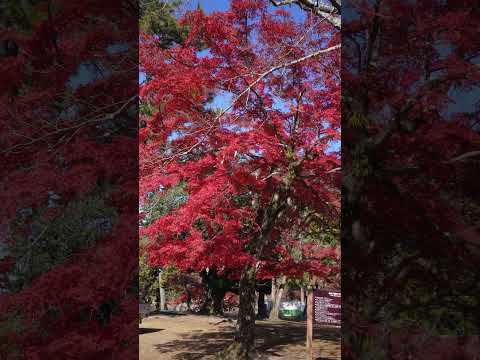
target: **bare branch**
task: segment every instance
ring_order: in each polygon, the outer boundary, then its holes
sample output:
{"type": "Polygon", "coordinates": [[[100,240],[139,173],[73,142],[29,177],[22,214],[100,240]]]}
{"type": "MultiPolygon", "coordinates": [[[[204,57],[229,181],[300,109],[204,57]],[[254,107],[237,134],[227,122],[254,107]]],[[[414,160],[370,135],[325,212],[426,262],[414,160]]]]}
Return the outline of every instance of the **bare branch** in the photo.
{"type": "Polygon", "coordinates": [[[471,151],[456,157],[449,160],[448,163],[452,163],[464,160],[471,157],[478,156],[480,155],[480,151],[471,151]]]}
{"type": "Polygon", "coordinates": [[[44,140],[49,137],[63,133],[73,130],[76,132],[81,128],[88,125],[114,119],[118,115],[125,110],[126,107],[134,100],[139,96],[135,95],[125,101],[116,111],[97,117],[85,120],[78,124],[64,128],[60,128],[54,131],[48,133],[42,136],[37,138],[33,138],[29,141],[24,143],[20,143],[13,146],[2,151],[2,154],[11,152],[19,148],[29,146],[44,140]]]}
{"type": "Polygon", "coordinates": [[[271,68],[263,73],[243,91],[233,100],[229,107],[228,107],[222,111],[218,118],[222,116],[225,113],[232,108],[235,103],[245,94],[249,91],[263,79],[270,74],[277,70],[295,65],[320,55],[326,53],[333,51],[340,48],[340,45],[336,45],[331,47],[324,49],[319,50],[303,57],[292,61],[275,66],[271,68]]]}
{"type": "Polygon", "coordinates": [[[322,4],[319,0],[270,0],[273,5],[278,6],[288,5],[295,4],[304,10],[313,12],[316,15],[324,18],[333,25],[336,29],[341,29],[341,0],[331,0],[330,3],[331,5],[322,4]]]}

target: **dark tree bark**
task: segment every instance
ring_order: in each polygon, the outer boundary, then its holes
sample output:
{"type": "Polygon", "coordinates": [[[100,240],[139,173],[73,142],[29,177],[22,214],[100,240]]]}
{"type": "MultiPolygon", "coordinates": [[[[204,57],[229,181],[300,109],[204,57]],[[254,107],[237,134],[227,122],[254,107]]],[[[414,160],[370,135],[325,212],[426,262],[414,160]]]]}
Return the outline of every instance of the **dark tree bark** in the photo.
{"type": "Polygon", "coordinates": [[[202,313],[213,315],[223,316],[224,312],[223,313],[224,298],[226,293],[230,287],[228,282],[218,277],[215,269],[211,269],[208,273],[205,271],[202,272],[202,279],[204,284],[207,289],[207,295],[205,301],[201,310],[202,313]]]}
{"type": "MultiPolygon", "coordinates": [[[[255,331],[255,308],[256,298],[255,294],[256,286],[256,269],[255,265],[249,265],[243,271],[241,276],[239,289],[240,295],[240,304],[235,339],[234,343],[221,353],[221,358],[227,360],[249,360],[254,347],[255,331]]],[[[253,238],[250,244],[252,254],[258,259],[262,257],[265,246],[271,245],[271,233],[277,222],[281,217],[288,204],[289,194],[290,187],[296,177],[298,166],[302,163],[291,158],[288,174],[286,175],[280,188],[273,195],[268,206],[264,209],[259,211],[257,215],[257,223],[261,224],[261,232],[257,237],[253,238]]]]}
{"type": "Polygon", "coordinates": [[[190,291],[186,290],[187,296],[186,302],[188,311],[190,312],[192,311],[191,304],[191,297],[192,299],[190,291]]]}
{"type": "Polygon", "coordinates": [[[241,305],[239,309],[237,328],[236,341],[244,340],[245,344],[250,350],[253,345],[254,335],[253,331],[255,322],[255,309],[254,305],[255,301],[255,291],[256,271],[253,266],[249,266],[244,271],[240,280],[240,303],[241,305]]]}
{"type": "Polygon", "coordinates": [[[226,289],[213,289],[211,299],[212,297],[212,310],[211,314],[223,316],[224,315],[224,311],[223,307],[224,303],[224,298],[226,293],[226,289]]]}
{"type": "Polygon", "coordinates": [[[265,293],[261,291],[260,291],[258,295],[258,302],[257,307],[258,311],[257,316],[259,319],[264,319],[267,317],[268,317],[267,311],[265,303],[265,293]]]}
{"type": "Polygon", "coordinates": [[[254,348],[254,342],[255,336],[254,332],[255,328],[255,298],[256,270],[254,266],[247,266],[244,270],[241,276],[239,288],[240,296],[240,305],[237,320],[236,333],[234,341],[227,349],[222,352],[221,358],[227,360],[251,360],[251,354],[254,348]]]}

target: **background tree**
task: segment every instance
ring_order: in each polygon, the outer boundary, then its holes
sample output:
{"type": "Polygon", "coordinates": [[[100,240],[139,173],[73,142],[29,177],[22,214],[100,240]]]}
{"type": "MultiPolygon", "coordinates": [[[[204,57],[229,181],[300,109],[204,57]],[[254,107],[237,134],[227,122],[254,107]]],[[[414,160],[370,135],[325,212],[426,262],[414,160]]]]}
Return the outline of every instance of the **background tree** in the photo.
{"type": "Polygon", "coordinates": [[[61,205],[50,202],[46,206],[35,209],[35,213],[25,215],[17,218],[11,223],[11,233],[12,238],[6,249],[10,256],[16,261],[7,275],[7,280],[4,286],[4,290],[16,292],[29,286],[34,279],[40,275],[65,262],[74,252],[91,247],[96,241],[111,230],[117,219],[116,211],[105,203],[104,194],[100,195],[96,193],[90,194],[80,200],[70,202],[62,209],[63,213],[51,218],[45,217],[45,212],[61,205]]]}
{"type": "Polygon", "coordinates": [[[139,24],[142,31],[156,36],[159,44],[163,48],[168,48],[175,44],[180,44],[185,37],[188,31],[186,28],[179,25],[177,19],[175,12],[183,2],[182,0],[167,1],[145,0],[140,0],[139,3],[140,17],[139,24]]]}
{"type": "MultiPolygon", "coordinates": [[[[176,44],[180,44],[187,33],[187,29],[179,25],[177,20],[176,13],[183,1],[161,1],[141,0],[139,3],[139,24],[142,31],[156,37],[158,46],[164,48],[168,48],[176,44]]],[[[171,189],[167,195],[163,195],[160,188],[150,193],[147,201],[142,204],[140,225],[144,226],[149,224],[170,211],[178,207],[185,199],[186,194],[183,190],[183,186],[179,185],[175,189],[171,189]]],[[[159,308],[161,301],[160,279],[161,269],[153,267],[149,264],[148,255],[145,251],[145,245],[141,238],[140,247],[139,272],[140,300],[147,303],[155,302],[159,308]]],[[[139,109],[141,116],[151,116],[156,110],[152,104],[148,103],[142,102],[139,109]]]]}
{"type": "Polygon", "coordinates": [[[428,342],[442,344],[439,334],[466,335],[478,333],[478,303],[474,296],[478,289],[478,273],[475,269],[478,253],[471,244],[479,241],[471,214],[477,214],[479,187],[471,183],[470,174],[478,168],[478,127],[475,122],[479,106],[467,106],[466,97],[478,101],[477,93],[479,42],[471,33],[472,25],[478,21],[479,13],[473,1],[462,2],[461,10],[451,2],[434,1],[409,3],[400,1],[372,1],[348,4],[355,16],[344,18],[343,30],[342,77],[343,159],[342,218],[343,271],[342,282],[348,295],[343,305],[346,316],[344,346],[346,357],[353,359],[369,350],[377,358],[389,358],[399,351],[399,344],[390,346],[397,336],[416,331],[420,334],[416,340],[410,339],[410,357],[425,358],[437,351],[423,345],[428,342]],[[361,322],[365,330],[355,326],[361,322]]]}
{"type": "Polygon", "coordinates": [[[139,302],[146,304],[151,304],[155,303],[158,307],[160,303],[159,295],[160,296],[159,292],[160,290],[159,275],[160,269],[152,267],[148,264],[148,259],[145,253],[144,247],[140,246],[139,257],[139,302]]]}

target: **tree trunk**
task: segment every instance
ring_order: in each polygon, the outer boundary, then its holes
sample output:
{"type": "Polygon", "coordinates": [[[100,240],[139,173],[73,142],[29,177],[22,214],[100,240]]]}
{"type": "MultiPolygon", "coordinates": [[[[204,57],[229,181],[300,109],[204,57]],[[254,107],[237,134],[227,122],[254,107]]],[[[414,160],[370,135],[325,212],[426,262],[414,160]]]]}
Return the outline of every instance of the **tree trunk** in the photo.
{"type": "Polygon", "coordinates": [[[276,288],[274,296],[273,295],[273,290],[272,293],[272,309],[269,316],[270,320],[278,320],[279,318],[279,309],[281,300],[283,296],[283,294],[286,288],[286,276],[282,276],[281,280],[278,283],[275,279],[276,284],[276,288]]]}
{"type": "MultiPolygon", "coordinates": [[[[235,342],[219,355],[221,359],[230,360],[250,360],[252,352],[254,348],[255,332],[255,307],[256,303],[255,299],[256,283],[256,266],[250,265],[243,270],[241,277],[239,289],[240,295],[239,314],[238,312],[235,342]]],[[[257,223],[261,224],[261,234],[252,240],[250,244],[253,248],[252,253],[257,259],[261,258],[265,245],[268,244],[271,234],[276,222],[280,217],[286,205],[286,195],[291,184],[294,178],[295,166],[290,168],[289,175],[284,180],[281,189],[273,195],[267,208],[257,214],[257,223]]]]}
{"type": "Polygon", "coordinates": [[[272,278],[271,294],[270,296],[272,304],[273,304],[274,300],[276,296],[277,285],[276,282],[276,278],[272,278]]]}
{"type": "Polygon", "coordinates": [[[224,313],[223,308],[224,303],[224,299],[226,292],[223,290],[219,289],[219,290],[215,289],[212,293],[213,306],[212,307],[212,314],[216,315],[223,316],[224,313]]]}
{"type": "Polygon", "coordinates": [[[255,313],[255,294],[256,270],[254,266],[247,266],[241,275],[239,287],[240,298],[239,311],[237,320],[236,333],[233,345],[232,344],[220,354],[220,359],[231,360],[251,360],[251,354],[254,348],[255,313]]]}
{"type": "Polygon", "coordinates": [[[312,289],[308,288],[307,309],[307,335],[306,339],[307,355],[306,359],[309,360],[313,360],[313,293],[312,289]]]}
{"type": "Polygon", "coordinates": [[[265,293],[261,292],[259,292],[258,295],[258,300],[257,307],[258,311],[257,311],[259,320],[260,319],[265,319],[267,316],[267,311],[265,303],[265,293]]]}
{"type": "Polygon", "coordinates": [[[221,284],[215,270],[211,269],[208,273],[204,271],[201,275],[203,283],[207,290],[206,298],[201,310],[201,313],[213,315],[223,316],[223,312],[224,298],[227,291],[227,288],[221,284]]]}
{"type": "MultiPolygon", "coordinates": [[[[156,292],[155,297],[153,301],[153,305],[155,306],[155,310],[158,311],[160,310],[160,296],[159,292],[156,292]]],[[[150,301],[149,304],[151,304],[150,301]]]]}
{"type": "Polygon", "coordinates": [[[201,313],[211,315],[223,316],[224,312],[223,311],[224,297],[226,293],[226,290],[212,289],[208,289],[206,298],[200,311],[201,313]]]}
{"type": "Polygon", "coordinates": [[[162,311],[166,310],[166,299],[165,288],[161,287],[160,290],[160,310],[162,311]]]}
{"type": "Polygon", "coordinates": [[[300,289],[300,301],[303,303],[305,303],[305,294],[304,289],[302,286],[300,289]]]}
{"type": "Polygon", "coordinates": [[[191,293],[188,288],[186,285],[185,290],[187,297],[186,301],[188,312],[192,312],[191,304],[191,300],[192,298],[191,293]]]}
{"type": "Polygon", "coordinates": [[[235,337],[235,341],[241,341],[246,350],[250,351],[253,347],[254,337],[255,313],[255,289],[256,271],[254,266],[248,266],[243,273],[240,280],[240,305],[237,323],[237,333],[235,337]]]}
{"type": "Polygon", "coordinates": [[[158,276],[159,286],[160,307],[160,309],[158,310],[162,311],[166,310],[166,298],[165,289],[166,288],[162,287],[162,272],[160,272],[158,276]]]}

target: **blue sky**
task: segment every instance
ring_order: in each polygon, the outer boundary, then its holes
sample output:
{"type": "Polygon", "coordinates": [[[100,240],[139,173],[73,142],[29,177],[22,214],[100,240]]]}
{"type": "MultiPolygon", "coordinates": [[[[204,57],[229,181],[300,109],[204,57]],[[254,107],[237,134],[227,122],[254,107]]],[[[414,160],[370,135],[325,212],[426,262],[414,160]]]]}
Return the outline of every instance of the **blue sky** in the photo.
{"type": "Polygon", "coordinates": [[[228,9],[229,7],[229,0],[191,0],[187,2],[187,8],[192,9],[196,9],[198,5],[199,4],[203,10],[207,13],[210,13],[216,11],[224,11],[228,9]]]}
{"type": "MultiPolygon", "coordinates": [[[[191,0],[187,2],[187,9],[196,9],[199,3],[203,10],[207,13],[211,13],[217,11],[224,11],[229,9],[229,5],[230,1],[228,0],[191,0]]],[[[305,12],[296,5],[289,5],[281,7],[288,10],[297,21],[305,19],[305,12]]],[[[271,9],[276,9],[276,7],[270,4],[269,7],[271,9]]]]}

